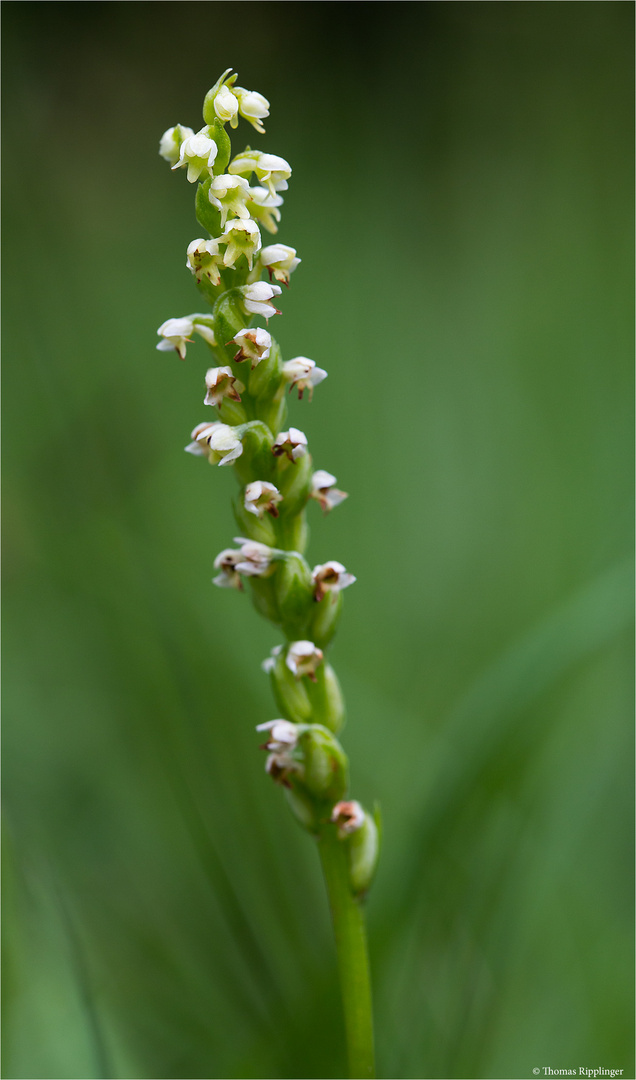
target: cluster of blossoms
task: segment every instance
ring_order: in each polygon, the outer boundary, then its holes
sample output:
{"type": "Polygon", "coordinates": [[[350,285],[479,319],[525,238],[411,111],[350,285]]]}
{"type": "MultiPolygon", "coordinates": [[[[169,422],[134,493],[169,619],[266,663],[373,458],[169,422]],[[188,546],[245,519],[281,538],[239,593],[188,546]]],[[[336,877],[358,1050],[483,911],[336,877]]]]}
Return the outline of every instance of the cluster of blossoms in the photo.
{"type": "Polygon", "coordinates": [[[286,424],[288,391],[309,399],[328,373],[303,355],[285,361],[268,328],[249,325],[256,315],[267,322],[281,311],[275,305],[300,262],[295,249],[279,242],[263,247],[261,229],[276,234],[292,168],[283,158],[249,148],[233,157],[226,125],[235,128],[243,117],[262,135],[270,104],[261,94],[236,86],[237,76],[228,69],[206,96],[203,108],[204,126],[197,132],[180,124],[167,130],[160,140],[160,155],[176,170],[186,168],[188,182],[197,184],[195,206],[198,222],[208,235],[190,241],[185,262],[211,311],[167,319],[159,328],[159,349],[185,357],[188,344],[198,335],[213,354],[213,365],[206,370],[204,405],[217,409],[215,419],[196,424],[185,450],[216,465],[232,465],[241,490],[233,508],[241,536],[215,558],[215,585],[242,591],[249,582],[255,608],[281,630],[285,640],[264,663],[281,717],[257,726],[266,733],[266,771],[283,788],[299,821],[317,837],[330,828],[347,848],[351,887],[356,895],[367,891],[374,871],[378,849],[376,820],[356,802],[347,799],[348,761],[336,736],[344,721],[344,703],[337,676],[325,656],[341,615],[342,591],[357,580],[335,559],[311,568],[304,557],[308,536],[305,507],[314,499],[326,514],[348,497],[329,471],[314,470],[304,431],[286,424]]]}

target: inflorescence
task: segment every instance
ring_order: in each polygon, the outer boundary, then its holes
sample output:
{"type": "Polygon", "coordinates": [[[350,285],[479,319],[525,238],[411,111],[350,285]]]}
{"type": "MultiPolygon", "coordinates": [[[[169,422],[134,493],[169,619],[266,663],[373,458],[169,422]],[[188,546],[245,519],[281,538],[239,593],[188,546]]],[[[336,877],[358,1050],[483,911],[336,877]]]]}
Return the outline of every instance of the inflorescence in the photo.
{"type": "Polygon", "coordinates": [[[378,830],[374,819],[358,802],[347,799],[348,761],[336,736],[344,723],[344,702],[337,676],[324,656],[341,618],[342,591],[357,580],[339,561],[330,560],[311,569],[304,557],[308,536],[305,507],[315,499],[325,514],[347,498],[333,475],[322,469],[314,471],[304,432],[286,425],[288,390],[309,399],[328,373],[303,355],[284,361],[277,343],[265,327],[251,325],[255,316],[268,320],[279,313],[278,302],[300,262],[295,249],[279,242],[263,247],[261,229],[276,235],[292,167],[281,157],[247,148],[232,158],[227,123],[234,129],[242,117],[262,135],[270,104],[261,94],[239,87],[229,68],[206,95],[203,108],[204,126],[198,132],[179,124],[163,133],[159,152],[174,170],[187,169],[187,181],[196,184],[196,217],[207,236],[195,238],[187,247],[186,264],[211,311],[168,319],[159,328],[159,350],[174,351],[184,360],[187,346],[197,334],[212,352],[215,365],[206,370],[204,405],[216,408],[216,419],[196,424],[185,450],[216,465],[232,465],[240,487],[233,509],[241,536],[215,558],[215,585],[240,590],[249,582],[255,608],[281,630],[285,639],[261,665],[269,675],[280,718],[258,725],[257,731],[266,732],[266,772],[283,788],[298,819],[315,837],[331,827],[347,849],[351,889],[357,895],[365,892],[371,881],[378,855],[378,830]]]}

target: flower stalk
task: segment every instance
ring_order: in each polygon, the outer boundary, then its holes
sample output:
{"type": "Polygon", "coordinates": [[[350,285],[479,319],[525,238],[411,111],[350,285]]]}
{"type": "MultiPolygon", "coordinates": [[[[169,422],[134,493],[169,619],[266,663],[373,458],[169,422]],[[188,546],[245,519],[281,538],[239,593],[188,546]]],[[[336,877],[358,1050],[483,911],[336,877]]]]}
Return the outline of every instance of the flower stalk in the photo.
{"type": "Polygon", "coordinates": [[[326,655],[340,621],[344,590],[355,582],[355,576],[333,558],[312,568],[305,557],[308,540],[307,507],[316,502],[326,514],[347,498],[330,472],[314,468],[305,432],[286,423],[291,390],[304,408],[328,373],[305,355],[285,360],[269,328],[300,261],[294,248],[278,242],[263,246],[262,230],[276,235],[292,167],[283,158],[247,147],[233,157],[227,125],[235,129],[242,117],[262,135],[270,104],[261,94],[236,86],[237,75],[228,69],[206,95],[203,108],[204,125],[198,132],[179,124],[163,133],[158,151],[175,172],[185,168],[188,182],[196,184],[195,211],[200,228],[206,233],[187,244],[186,265],[209,312],[168,318],[159,328],[159,351],[174,351],[183,361],[191,344],[203,355],[203,404],[215,411],[193,428],[186,450],[216,466],[231,466],[240,487],[233,508],[240,535],[216,557],[214,585],[250,592],[255,609],[278,629],[283,639],[262,666],[269,676],[279,718],[256,726],[265,735],[266,773],[281,787],[297,820],[317,841],[333,918],[351,1078],[374,1076],[371,992],[363,903],[375,871],[379,847],[377,820],[348,794],[350,765],[337,737],[345,720],[344,701],[338,678],[326,655]],[[252,325],[255,318],[267,325],[252,325]]]}

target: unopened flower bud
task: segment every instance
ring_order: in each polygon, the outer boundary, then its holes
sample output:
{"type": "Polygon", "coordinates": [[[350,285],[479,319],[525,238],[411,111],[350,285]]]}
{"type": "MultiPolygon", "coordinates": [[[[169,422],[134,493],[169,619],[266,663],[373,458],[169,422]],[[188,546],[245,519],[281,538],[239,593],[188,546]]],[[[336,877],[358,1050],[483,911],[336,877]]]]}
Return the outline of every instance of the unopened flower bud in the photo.
{"type": "Polygon", "coordinates": [[[234,375],[230,366],[211,368],[206,372],[205,379],[207,390],[204,405],[219,406],[225,397],[237,402],[241,400],[240,394],[244,389],[243,385],[234,375]]]}
{"type": "Polygon", "coordinates": [[[340,591],[356,581],[356,577],[346,571],[345,567],[339,562],[333,560],[324,564],[316,566],[311,574],[315,589],[314,594],[316,601],[320,602],[327,591],[340,591]]]}
{"type": "Polygon", "coordinates": [[[323,652],[310,641],[303,640],[292,643],[289,647],[285,661],[287,667],[297,680],[307,675],[314,683],[316,680],[316,670],[323,660],[323,652]]]}
{"type": "Polygon", "coordinates": [[[244,494],[244,506],[247,511],[260,519],[266,511],[276,518],[280,514],[276,505],[282,501],[283,497],[274,484],[263,481],[254,481],[246,486],[244,494]]]}
{"type": "Polygon", "coordinates": [[[187,136],[181,144],[178,159],[172,167],[173,170],[183,167],[187,167],[187,178],[190,183],[196,182],[202,173],[212,170],[218,150],[217,144],[207,135],[207,129],[203,128],[200,132],[187,136]]]}
{"type": "Polygon", "coordinates": [[[237,116],[239,105],[237,98],[227,85],[222,85],[216,95],[213,102],[214,111],[218,119],[223,123],[230,122],[237,116]]]}
{"type": "Polygon", "coordinates": [[[160,140],[159,155],[173,167],[179,160],[181,145],[186,138],[194,135],[194,131],[190,128],[179,124],[164,132],[160,140]]]}
{"type": "Polygon", "coordinates": [[[290,428],[288,431],[282,432],[278,435],[274,442],[272,450],[275,456],[286,454],[290,461],[295,462],[307,452],[307,439],[303,432],[295,428],[290,428]]]}
{"type": "Polygon", "coordinates": [[[302,261],[296,257],[296,249],[283,244],[275,244],[263,248],[259,256],[260,262],[267,270],[271,281],[273,277],[278,281],[288,284],[290,275],[302,261]]]}
{"type": "Polygon", "coordinates": [[[250,359],[252,370],[259,364],[261,360],[269,357],[272,343],[272,338],[268,331],[259,327],[239,331],[232,339],[239,347],[237,352],[233,358],[235,362],[241,362],[250,359]]]}
{"type": "Polygon", "coordinates": [[[315,362],[305,357],[299,356],[283,363],[282,372],[286,380],[290,381],[290,391],[295,386],[298,391],[298,398],[302,399],[305,389],[309,390],[308,398],[312,399],[314,387],[324,380],[329,375],[326,371],[316,366],[315,362]]]}
{"type": "Polygon", "coordinates": [[[336,477],[324,470],[317,470],[312,476],[310,497],[318,501],[323,511],[328,512],[347,498],[348,494],[335,488],[336,481],[336,477]]]}
{"type": "Polygon", "coordinates": [[[198,319],[204,319],[208,321],[210,317],[193,315],[185,317],[168,319],[158,328],[157,333],[164,339],[157,344],[156,348],[161,351],[168,351],[175,350],[182,360],[186,358],[186,344],[192,340],[192,335],[195,331],[212,347],[217,345],[213,329],[198,319]]]}
{"type": "Polygon", "coordinates": [[[220,422],[203,423],[196,426],[191,433],[192,442],[185,448],[186,452],[190,453],[196,456],[206,456],[211,464],[225,465],[230,464],[243,453],[243,448],[241,440],[237,434],[236,429],[220,422]]]}
{"type": "Polygon", "coordinates": [[[243,296],[243,305],[247,313],[263,316],[268,319],[279,312],[270,301],[281,293],[281,287],[262,281],[258,281],[246,286],[241,287],[240,291],[243,296]]]}

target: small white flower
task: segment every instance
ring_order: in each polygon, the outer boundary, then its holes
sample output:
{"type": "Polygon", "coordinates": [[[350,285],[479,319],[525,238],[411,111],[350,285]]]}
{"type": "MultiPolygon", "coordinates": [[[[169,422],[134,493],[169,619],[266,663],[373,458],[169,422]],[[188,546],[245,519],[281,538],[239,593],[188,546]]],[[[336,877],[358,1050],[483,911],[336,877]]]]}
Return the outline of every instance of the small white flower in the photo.
{"type": "Polygon", "coordinates": [[[312,574],[312,579],[315,587],[314,596],[316,601],[321,601],[327,591],[338,591],[347,587],[356,581],[356,577],[346,571],[345,567],[337,561],[333,560],[315,567],[312,574]]]}
{"type": "Polygon", "coordinates": [[[334,807],[331,816],[331,821],[338,826],[338,836],[342,839],[361,828],[365,820],[365,813],[360,803],[356,801],[340,801],[334,807]]]}
{"type": "Polygon", "coordinates": [[[324,470],[317,470],[312,476],[310,497],[318,501],[322,509],[326,513],[342,502],[348,497],[348,494],[335,488],[336,481],[336,477],[324,470]]]}
{"type": "Polygon", "coordinates": [[[269,573],[272,561],[276,554],[276,550],[262,543],[239,537],[234,537],[235,542],[241,545],[240,552],[241,558],[236,567],[239,572],[249,576],[265,576],[269,573]]]}
{"type": "Polygon", "coordinates": [[[219,422],[203,423],[196,426],[191,433],[192,442],[184,449],[195,456],[207,456],[211,464],[225,465],[230,464],[243,453],[243,446],[233,427],[219,422]]]}
{"type": "Polygon", "coordinates": [[[220,574],[213,578],[213,583],[219,587],[230,588],[243,589],[242,581],[239,574],[236,569],[236,564],[241,561],[241,552],[233,549],[225,549],[214,559],[214,567],[221,570],[220,574]]]}
{"type": "Polygon", "coordinates": [[[307,439],[303,432],[298,429],[292,427],[288,431],[280,433],[275,440],[272,450],[275,456],[287,455],[290,461],[296,461],[306,453],[307,445],[307,439]]]}
{"type": "Polygon", "coordinates": [[[262,281],[258,281],[241,288],[244,297],[243,304],[246,312],[263,316],[267,319],[280,312],[269,302],[275,296],[281,295],[281,287],[262,281]]]}
{"type": "Polygon", "coordinates": [[[283,363],[282,368],[283,377],[290,382],[290,391],[295,385],[298,390],[298,396],[301,400],[305,389],[309,390],[309,401],[313,395],[313,388],[325,379],[328,374],[325,370],[318,368],[313,361],[305,357],[299,356],[283,363]]]}
{"type": "Polygon", "coordinates": [[[245,203],[250,197],[250,190],[248,182],[243,177],[224,174],[214,177],[211,183],[208,195],[210,203],[217,207],[221,213],[221,223],[224,227],[229,212],[241,218],[250,218],[250,212],[245,203]]]}
{"type": "Polygon", "coordinates": [[[276,660],[282,649],[282,645],[277,645],[272,648],[269,657],[262,661],[261,666],[262,670],[267,673],[271,672],[275,666],[276,660]]]}
{"type": "Polygon", "coordinates": [[[259,250],[261,246],[261,238],[258,226],[252,219],[248,218],[234,218],[226,223],[223,234],[220,240],[227,244],[223,260],[225,266],[232,267],[241,256],[245,255],[250,270],[252,270],[254,256],[259,250]]]}
{"type": "Polygon", "coordinates": [[[281,195],[271,193],[264,187],[257,186],[249,188],[250,196],[247,207],[252,218],[256,219],[271,233],[275,234],[278,230],[277,222],[282,218],[279,208],[284,201],[281,195]]]}
{"type": "Polygon", "coordinates": [[[276,719],[256,726],[257,731],[266,731],[270,732],[269,738],[263,748],[277,752],[283,752],[295,746],[298,738],[298,729],[297,725],[289,721],[282,719],[276,719]]]}
{"type": "Polygon", "coordinates": [[[241,401],[240,393],[246,388],[234,375],[230,366],[211,368],[206,372],[205,379],[207,390],[204,405],[218,406],[225,397],[235,401],[241,401]]]}
{"type": "Polygon", "coordinates": [[[190,128],[179,124],[165,131],[160,140],[159,155],[173,167],[179,159],[181,143],[187,138],[194,135],[194,131],[190,128]]]}
{"type": "Polygon", "coordinates": [[[316,669],[323,660],[323,652],[313,642],[306,640],[293,642],[289,649],[285,661],[287,667],[297,679],[308,676],[312,681],[316,681],[316,669]]]}
{"type": "Polygon", "coordinates": [[[254,481],[246,486],[244,496],[244,506],[246,510],[261,519],[266,511],[274,517],[278,517],[279,513],[276,505],[282,501],[283,497],[274,484],[263,481],[254,481]]]}
{"type": "MultiPolygon", "coordinates": [[[[255,91],[248,91],[238,86],[233,88],[235,94],[238,99],[240,115],[251,123],[255,129],[260,134],[265,134],[265,129],[261,122],[265,118],[269,117],[269,101],[261,94],[255,91]]],[[[237,126],[233,121],[232,126],[237,126]]]]}
{"type": "Polygon", "coordinates": [[[197,238],[190,243],[187,249],[186,265],[200,283],[202,277],[207,277],[214,287],[220,283],[220,272],[218,264],[221,260],[219,249],[219,240],[211,239],[197,238]]]}
{"type": "MultiPolygon", "coordinates": [[[[233,92],[226,85],[222,85],[214,99],[214,110],[219,120],[223,123],[232,122],[236,116],[239,108],[239,104],[233,92]]],[[[236,127],[236,124],[231,125],[236,127]]]]}
{"type": "MultiPolygon", "coordinates": [[[[158,329],[157,333],[164,339],[157,344],[156,348],[161,351],[176,350],[181,359],[185,359],[187,343],[192,340],[192,332],[197,332],[210,346],[215,346],[216,342],[213,329],[201,321],[200,323],[196,315],[184,317],[167,319],[158,329]]],[[[201,319],[209,319],[209,316],[202,315],[201,319]]]]}
{"type": "Polygon", "coordinates": [[[270,280],[274,277],[278,281],[288,284],[290,275],[301,262],[296,256],[296,249],[282,244],[278,243],[263,248],[260,254],[260,263],[267,268],[270,280]]]}
{"type": "Polygon", "coordinates": [[[207,134],[207,129],[203,128],[200,132],[190,135],[183,140],[180,147],[179,157],[172,169],[176,169],[187,166],[187,178],[190,183],[197,181],[202,172],[212,169],[218,150],[216,143],[207,134]]]}
{"type": "Polygon", "coordinates": [[[281,190],[286,190],[288,186],[287,182],[292,172],[291,167],[287,161],[281,157],[256,151],[246,151],[236,156],[227,169],[231,173],[249,177],[254,171],[260,183],[267,187],[271,195],[281,190]]]}
{"type": "Polygon", "coordinates": [[[233,358],[235,362],[241,362],[250,359],[252,371],[259,364],[261,360],[269,357],[272,343],[271,335],[264,328],[252,328],[239,331],[232,340],[240,347],[233,358]]]}
{"type": "Polygon", "coordinates": [[[261,748],[270,751],[265,766],[266,771],[277,782],[287,787],[291,786],[288,778],[290,773],[303,770],[301,764],[294,759],[293,753],[298,737],[298,731],[297,726],[288,721],[278,719],[257,726],[256,731],[267,731],[271,732],[269,740],[261,748]]]}

